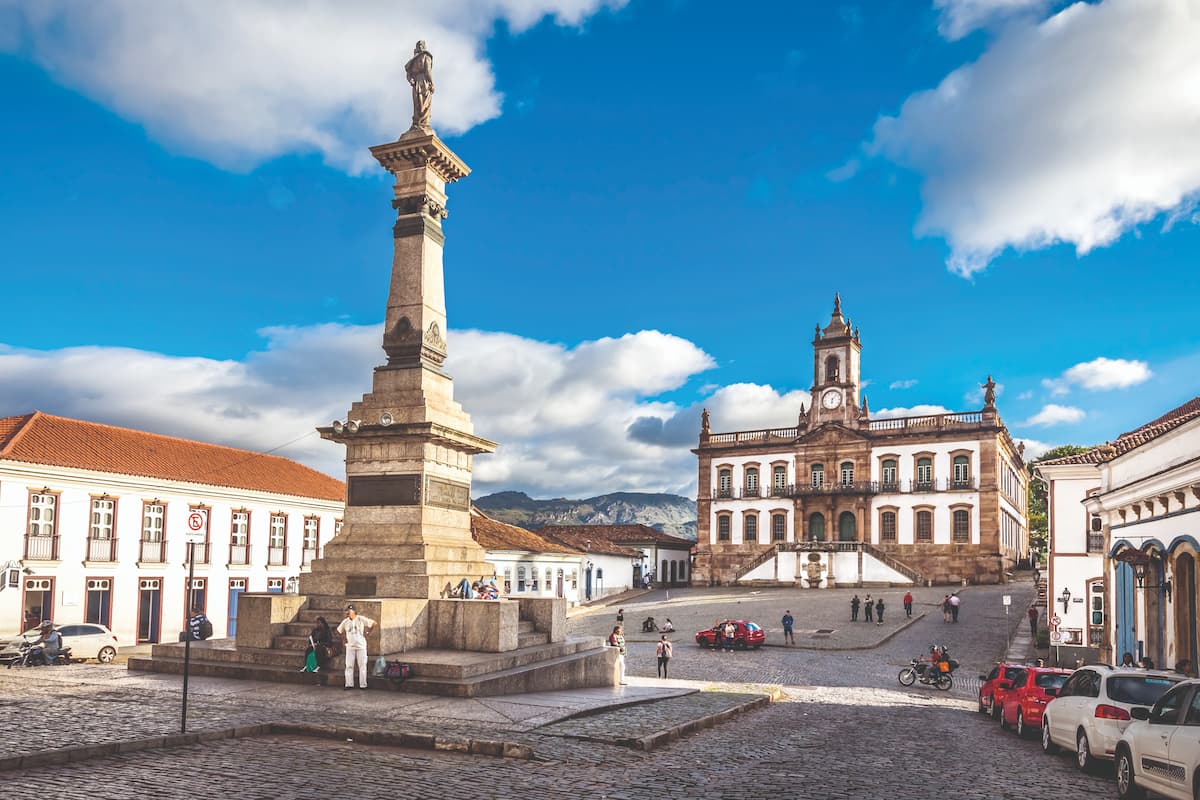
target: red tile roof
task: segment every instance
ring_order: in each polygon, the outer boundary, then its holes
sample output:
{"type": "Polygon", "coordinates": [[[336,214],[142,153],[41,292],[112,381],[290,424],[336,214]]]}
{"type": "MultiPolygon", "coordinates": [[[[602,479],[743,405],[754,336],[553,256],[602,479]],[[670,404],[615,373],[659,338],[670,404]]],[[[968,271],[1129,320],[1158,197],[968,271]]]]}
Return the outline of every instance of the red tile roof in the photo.
{"type": "Polygon", "coordinates": [[[244,489],[333,501],[345,501],[345,483],[330,476],[282,457],[96,423],[55,416],[36,411],[31,414],[0,419],[0,459],[200,484],[244,489]]]}
{"type": "Polygon", "coordinates": [[[626,525],[583,525],[545,526],[537,531],[544,535],[553,536],[560,532],[576,534],[594,540],[604,540],[620,545],[657,543],[664,546],[672,546],[684,549],[689,548],[694,544],[689,540],[667,534],[652,527],[640,524],[628,524],[626,525]]]}
{"type": "Polygon", "coordinates": [[[1098,464],[1124,454],[1151,441],[1184,424],[1200,417],[1200,397],[1186,402],[1149,423],[1122,434],[1114,441],[1075,455],[1039,462],[1035,466],[1081,464],[1098,464]]]}
{"type": "Polygon", "coordinates": [[[622,546],[605,536],[601,531],[611,526],[570,525],[566,526],[546,526],[536,532],[547,539],[565,544],[587,553],[638,558],[642,555],[640,551],[622,546]]]}
{"type": "Polygon", "coordinates": [[[561,543],[551,541],[533,532],[495,520],[472,506],[470,519],[472,536],[480,546],[487,550],[499,551],[507,550],[548,553],[579,554],[583,551],[561,543]]]}

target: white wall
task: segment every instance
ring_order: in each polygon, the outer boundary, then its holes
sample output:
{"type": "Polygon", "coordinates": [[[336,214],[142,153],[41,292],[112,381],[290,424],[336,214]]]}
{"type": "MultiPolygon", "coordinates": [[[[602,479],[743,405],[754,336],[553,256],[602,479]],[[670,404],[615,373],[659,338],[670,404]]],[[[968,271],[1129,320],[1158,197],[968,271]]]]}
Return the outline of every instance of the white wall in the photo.
{"type": "MultiPolygon", "coordinates": [[[[136,641],[140,578],[162,579],[160,641],[174,641],[183,624],[187,572],[185,526],[190,504],[209,505],[210,564],[196,566],[195,577],[206,581],[208,616],[212,619],[216,638],[226,635],[230,578],[246,578],[248,591],[266,592],[269,577],[285,579],[301,574],[303,520],[306,515],[320,518],[319,542],[322,547],[333,537],[335,520],[343,516],[343,503],[79,470],[5,462],[0,464],[0,562],[21,561],[34,577],[54,577],[54,616],[56,623],[84,622],[87,578],[109,578],[112,582],[110,625],[124,647],[136,641]],[[58,494],[57,509],[58,560],[54,561],[24,559],[30,490],[45,487],[58,494]],[[85,563],[91,511],[91,495],[109,494],[117,501],[116,516],[117,561],[85,563]],[[167,505],[164,562],[138,564],[143,502],[156,498],[167,505]],[[232,509],[245,507],[251,511],[251,565],[244,567],[228,566],[232,509]],[[280,511],[288,517],[286,566],[266,566],[269,516],[280,511]]],[[[0,590],[0,631],[12,631],[22,626],[22,587],[0,590]]]]}
{"type": "Polygon", "coordinates": [[[565,554],[533,553],[522,551],[487,551],[486,559],[493,567],[498,585],[506,597],[555,597],[557,590],[557,575],[559,570],[563,571],[563,597],[572,605],[578,604],[583,594],[582,557],[565,554]],[[527,577],[525,591],[518,591],[517,574],[523,566],[527,577]],[[535,567],[539,577],[537,587],[532,586],[529,580],[535,567]],[[505,592],[505,581],[510,583],[509,591],[505,592]],[[547,573],[550,579],[550,587],[546,587],[547,573]]]}

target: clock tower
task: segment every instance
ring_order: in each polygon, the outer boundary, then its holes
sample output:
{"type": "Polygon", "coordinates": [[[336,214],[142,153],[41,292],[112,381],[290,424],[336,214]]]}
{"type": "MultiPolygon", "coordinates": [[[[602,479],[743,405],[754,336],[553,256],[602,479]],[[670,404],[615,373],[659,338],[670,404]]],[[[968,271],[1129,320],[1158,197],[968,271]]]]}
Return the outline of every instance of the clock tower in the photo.
{"type": "Polygon", "coordinates": [[[814,376],[811,390],[812,402],[809,424],[814,427],[833,422],[849,427],[857,427],[864,410],[860,406],[859,390],[861,347],[859,332],[842,313],[840,295],[835,295],[834,307],[830,323],[823,329],[817,324],[813,342],[814,356],[814,376]]]}

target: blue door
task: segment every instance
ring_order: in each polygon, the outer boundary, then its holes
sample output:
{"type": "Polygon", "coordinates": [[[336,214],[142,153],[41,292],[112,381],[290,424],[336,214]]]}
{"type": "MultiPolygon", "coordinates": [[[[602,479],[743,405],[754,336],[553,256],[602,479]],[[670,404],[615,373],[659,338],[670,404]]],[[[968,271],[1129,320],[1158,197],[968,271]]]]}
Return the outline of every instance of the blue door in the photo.
{"type": "Polygon", "coordinates": [[[1118,664],[1125,653],[1138,655],[1134,625],[1134,581],[1132,564],[1117,562],[1116,573],[1115,612],[1116,628],[1116,651],[1114,655],[1114,661],[1118,664]]]}
{"type": "Polygon", "coordinates": [[[246,590],[246,579],[242,578],[230,579],[228,602],[228,606],[227,635],[232,638],[236,633],[237,612],[238,604],[238,596],[246,590]]]}

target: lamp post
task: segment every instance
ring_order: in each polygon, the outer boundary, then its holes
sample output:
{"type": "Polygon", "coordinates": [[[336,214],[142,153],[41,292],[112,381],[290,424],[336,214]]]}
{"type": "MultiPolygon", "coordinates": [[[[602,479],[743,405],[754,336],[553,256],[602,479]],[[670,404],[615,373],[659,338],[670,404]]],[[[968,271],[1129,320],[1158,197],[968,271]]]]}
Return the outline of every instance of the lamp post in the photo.
{"type": "Polygon", "coordinates": [[[1142,560],[1133,564],[1137,587],[1143,589],[1159,589],[1163,591],[1169,603],[1172,595],[1172,582],[1169,578],[1158,585],[1150,585],[1146,583],[1148,576],[1148,564],[1142,560]]]}
{"type": "Polygon", "coordinates": [[[183,670],[181,718],[181,733],[186,733],[188,691],[190,667],[190,645],[193,637],[190,622],[193,615],[193,591],[195,547],[198,542],[204,541],[208,522],[208,510],[201,508],[194,508],[188,514],[186,538],[188,549],[188,571],[187,590],[185,600],[185,623],[184,638],[185,648],[183,670]]]}
{"type": "Polygon", "coordinates": [[[1071,597],[1069,589],[1064,587],[1059,600],[1063,605],[1063,612],[1065,615],[1068,611],[1068,607],[1071,597]]]}

